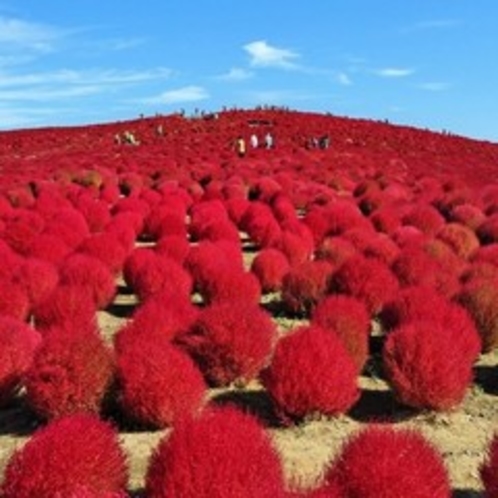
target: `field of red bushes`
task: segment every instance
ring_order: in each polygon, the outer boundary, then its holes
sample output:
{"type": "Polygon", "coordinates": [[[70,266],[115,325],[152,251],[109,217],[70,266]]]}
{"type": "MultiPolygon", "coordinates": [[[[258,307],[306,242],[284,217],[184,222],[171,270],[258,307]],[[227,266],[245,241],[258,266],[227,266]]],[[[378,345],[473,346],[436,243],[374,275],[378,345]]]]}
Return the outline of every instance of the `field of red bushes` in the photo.
{"type": "Polygon", "coordinates": [[[269,108],[192,115],[170,114],[99,125],[0,132],[0,498],[173,498],[324,498],[389,498],[498,497],[498,144],[383,122],[269,108]],[[268,132],[275,138],[272,148],[250,146],[250,135],[257,135],[260,145],[268,132]],[[235,149],[238,136],[247,140],[247,153],[241,158],[235,149]],[[328,136],[326,148],[313,140],[328,136]],[[137,143],[125,143],[130,132],[137,143]]]}

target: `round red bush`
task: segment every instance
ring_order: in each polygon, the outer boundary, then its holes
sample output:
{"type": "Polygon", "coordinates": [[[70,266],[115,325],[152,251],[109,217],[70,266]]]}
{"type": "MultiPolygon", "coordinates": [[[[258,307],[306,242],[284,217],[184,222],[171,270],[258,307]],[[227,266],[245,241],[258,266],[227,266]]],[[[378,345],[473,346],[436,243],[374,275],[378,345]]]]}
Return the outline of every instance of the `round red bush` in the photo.
{"type": "Polygon", "coordinates": [[[269,248],[260,250],[253,260],[251,266],[251,271],[255,274],[259,281],[263,292],[266,293],[279,291],[282,287],[282,282],[284,277],[290,268],[289,261],[283,252],[277,249],[269,248]]]}
{"type": "Polygon", "coordinates": [[[89,255],[74,253],[62,262],[60,268],[60,281],[62,285],[79,286],[87,289],[91,295],[97,309],[104,309],[112,303],[117,292],[117,288],[114,277],[111,271],[101,260],[89,255]]]}
{"type": "Polygon", "coordinates": [[[175,426],[170,436],[162,440],[150,460],[146,475],[145,492],[149,498],[234,498],[284,498],[283,472],[279,456],[264,429],[256,419],[231,407],[205,410],[199,417],[180,421],[175,426]]]}
{"type": "Polygon", "coordinates": [[[239,300],[234,301],[220,301],[207,306],[201,311],[198,319],[187,334],[182,337],[181,342],[193,356],[209,383],[216,386],[224,386],[236,381],[240,383],[247,382],[255,378],[268,361],[276,338],[276,327],[270,315],[256,304],[239,300]]]}
{"type": "Polygon", "coordinates": [[[45,330],[53,326],[66,325],[76,328],[81,327],[86,328],[96,320],[96,306],[92,295],[88,288],[80,286],[63,284],[59,283],[53,292],[45,299],[33,308],[33,315],[35,326],[38,330],[45,330]]]}
{"type": "Polygon", "coordinates": [[[41,335],[24,322],[17,319],[5,316],[0,316],[0,407],[9,402],[18,391],[22,384],[26,373],[31,365],[35,351],[41,341],[41,335]]]}
{"type": "Polygon", "coordinates": [[[0,277],[0,316],[9,316],[24,321],[26,321],[29,315],[30,309],[30,300],[26,288],[21,283],[6,277],[0,277]]]}
{"type": "Polygon", "coordinates": [[[475,277],[464,284],[461,290],[456,297],[456,301],[468,311],[476,326],[482,341],[482,351],[485,353],[489,352],[498,347],[498,279],[494,278],[482,278],[475,277]]]}
{"type": "Polygon", "coordinates": [[[463,339],[458,337],[458,331],[452,329],[452,323],[443,323],[438,320],[420,320],[407,323],[390,332],[384,345],[382,356],[388,382],[392,387],[397,398],[403,403],[414,408],[444,411],[459,406],[473,380],[473,366],[475,355],[471,356],[463,339]]]}
{"type": "Polygon", "coordinates": [[[369,351],[370,317],[364,302],[361,301],[351,296],[341,295],[332,295],[326,297],[318,303],[312,313],[311,320],[311,324],[322,328],[338,335],[357,366],[360,372],[367,360],[369,351]]]}
{"type": "Polygon", "coordinates": [[[451,498],[451,491],[448,473],[440,453],[419,433],[413,430],[378,426],[371,426],[350,437],[344,445],[339,455],[327,471],[325,489],[329,486],[339,487],[343,498],[451,498]]]}
{"type": "Polygon", "coordinates": [[[285,307],[292,313],[301,314],[308,314],[327,293],[329,289],[332,276],[334,270],[334,266],[326,260],[314,260],[300,265],[289,270],[284,277],[282,281],[282,293],[281,297],[285,307]]]}
{"type": "Polygon", "coordinates": [[[359,390],[357,384],[358,369],[338,336],[316,326],[304,326],[283,337],[277,343],[271,363],[261,374],[262,382],[275,404],[277,410],[283,419],[299,420],[305,417],[319,414],[334,415],[347,412],[359,398],[359,390]]]}
{"type": "Polygon", "coordinates": [[[331,291],[351,295],[365,302],[368,310],[371,315],[376,315],[381,311],[385,303],[391,300],[397,292],[399,288],[398,281],[387,265],[375,258],[368,258],[358,255],[347,259],[335,272],[332,278],[331,291]]]}
{"type": "Polygon", "coordinates": [[[425,234],[429,236],[434,236],[445,223],[445,219],[435,207],[429,204],[419,203],[414,205],[413,205],[409,212],[406,213],[402,218],[402,224],[412,226],[417,228],[425,234]]]}
{"type": "Polygon", "coordinates": [[[143,425],[155,428],[165,428],[181,418],[195,413],[202,407],[206,391],[206,387],[202,374],[189,356],[183,351],[168,342],[167,337],[150,336],[139,342],[137,341],[120,350],[117,360],[118,401],[124,413],[129,417],[143,425]]]}
{"type": "Polygon", "coordinates": [[[52,419],[66,415],[80,412],[91,413],[99,413],[102,407],[106,395],[113,379],[114,371],[114,361],[112,353],[95,330],[89,329],[84,331],[58,328],[47,332],[41,344],[37,349],[30,367],[26,375],[26,394],[28,403],[37,415],[44,419],[52,419]]]}
{"type": "Polygon", "coordinates": [[[450,247],[457,256],[465,260],[467,260],[476,252],[480,245],[479,239],[472,229],[460,223],[452,222],[454,223],[448,223],[441,227],[436,234],[437,239],[441,240],[450,247]]]}
{"type": "Polygon", "coordinates": [[[83,488],[99,497],[123,496],[128,480],[128,472],[125,453],[120,446],[117,431],[109,424],[92,415],[72,415],[53,422],[35,432],[23,447],[15,452],[8,462],[5,472],[5,479],[2,486],[2,497],[7,498],[47,498],[77,496],[73,494],[83,488]]]}

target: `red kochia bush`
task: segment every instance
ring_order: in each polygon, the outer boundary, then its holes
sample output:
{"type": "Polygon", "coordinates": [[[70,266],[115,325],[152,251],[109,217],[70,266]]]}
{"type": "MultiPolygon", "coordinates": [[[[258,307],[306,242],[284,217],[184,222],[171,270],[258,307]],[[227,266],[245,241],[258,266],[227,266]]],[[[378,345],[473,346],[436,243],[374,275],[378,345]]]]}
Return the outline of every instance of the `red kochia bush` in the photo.
{"type": "Polygon", "coordinates": [[[487,498],[498,498],[498,434],[495,434],[489,445],[486,460],[481,464],[480,473],[486,494],[487,498]]]}
{"type": "Polygon", "coordinates": [[[150,460],[146,475],[145,484],[147,498],[236,498],[284,498],[284,482],[282,468],[278,454],[265,430],[255,418],[232,407],[208,409],[197,418],[190,418],[178,422],[170,435],[162,440],[150,460]]]}
{"type": "Polygon", "coordinates": [[[60,270],[60,280],[62,284],[80,286],[88,289],[92,296],[97,309],[103,309],[113,302],[116,292],[116,285],[114,277],[111,271],[101,260],[89,255],[75,253],[67,258],[61,265],[60,270]]]}
{"type": "Polygon", "coordinates": [[[464,307],[469,313],[473,319],[482,341],[482,351],[485,353],[489,352],[498,347],[498,278],[475,277],[464,284],[461,290],[456,297],[456,301],[464,307]]]}
{"type": "Polygon", "coordinates": [[[437,239],[441,240],[451,248],[457,256],[465,260],[469,259],[473,254],[479,248],[480,244],[478,237],[472,229],[460,223],[452,222],[454,223],[448,223],[441,227],[436,235],[437,239]]]}
{"type": "Polygon", "coordinates": [[[438,320],[421,320],[410,322],[397,328],[388,335],[383,351],[383,362],[388,380],[399,400],[403,403],[414,408],[438,410],[443,411],[453,408],[461,403],[472,381],[473,375],[472,369],[476,356],[468,354],[470,348],[475,349],[473,337],[465,337],[455,328],[459,325],[450,322],[446,324],[438,320]]]}
{"type": "Polygon", "coordinates": [[[272,248],[268,248],[260,251],[255,257],[251,265],[251,270],[257,277],[261,285],[262,290],[264,293],[273,292],[280,290],[282,286],[282,280],[290,268],[289,262],[284,253],[277,249],[272,248]]]}
{"type": "Polygon", "coordinates": [[[282,300],[288,310],[293,313],[309,313],[320,300],[324,298],[329,289],[330,283],[334,268],[332,264],[324,260],[314,260],[300,265],[291,269],[284,277],[282,281],[282,300]]]}
{"type": "Polygon", "coordinates": [[[201,408],[206,391],[206,387],[202,375],[190,357],[183,351],[168,342],[167,338],[152,336],[121,349],[117,359],[117,376],[119,395],[119,402],[125,414],[142,424],[156,428],[163,428],[172,424],[178,419],[193,414],[201,408]]]}
{"type": "Polygon", "coordinates": [[[202,310],[198,319],[181,341],[184,346],[192,354],[206,378],[212,385],[223,386],[235,381],[242,382],[247,382],[254,378],[265,365],[269,357],[276,338],[276,327],[270,315],[254,303],[238,300],[234,301],[221,301],[211,304],[202,310]]]}
{"type": "Polygon", "coordinates": [[[124,267],[124,277],[127,284],[131,286],[141,301],[145,300],[156,293],[169,288],[174,289],[179,293],[186,295],[190,295],[193,287],[192,279],[188,272],[175,260],[166,256],[160,255],[151,249],[143,248],[139,248],[134,250],[126,260],[124,267]]]}
{"type": "Polygon", "coordinates": [[[9,316],[21,320],[25,320],[29,317],[30,303],[29,298],[26,290],[21,283],[6,277],[0,277],[0,315],[9,316]]]}
{"type": "Polygon", "coordinates": [[[326,492],[328,487],[339,488],[341,498],[450,498],[451,492],[449,477],[441,455],[420,433],[409,429],[396,429],[380,426],[370,426],[350,438],[343,447],[339,455],[327,471],[323,488],[326,492]]]}
{"type": "Polygon", "coordinates": [[[119,444],[118,435],[113,427],[95,416],[79,414],[62,418],[36,431],[29,441],[11,457],[6,468],[2,492],[3,498],[47,498],[76,496],[115,497],[125,496],[124,491],[127,485],[128,475],[126,456],[119,444]],[[82,488],[93,494],[82,495],[76,494],[82,488]]]}
{"type": "Polygon", "coordinates": [[[117,233],[107,232],[99,232],[86,237],[78,247],[78,252],[91,256],[99,260],[107,266],[113,275],[117,275],[121,272],[128,253],[126,247],[119,239],[117,233]]]}
{"type": "Polygon", "coordinates": [[[83,330],[69,330],[60,328],[49,330],[36,352],[32,363],[26,375],[27,402],[42,419],[51,419],[79,412],[98,413],[112,381],[114,372],[114,362],[112,353],[95,330],[91,329],[83,330]]]}
{"type": "Polygon", "coordinates": [[[385,303],[392,299],[398,290],[398,281],[387,265],[376,259],[372,258],[368,258],[358,255],[347,259],[335,272],[332,278],[331,291],[351,295],[365,302],[369,313],[373,315],[378,314],[382,309],[385,303]]]}
{"type": "Polygon", "coordinates": [[[45,299],[33,308],[34,324],[38,330],[44,330],[52,326],[69,324],[73,327],[87,327],[89,323],[93,323],[96,318],[96,306],[92,295],[89,289],[81,286],[63,284],[59,283],[52,293],[45,299]]]}
{"type": "Polygon", "coordinates": [[[19,320],[5,316],[0,316],[0,407],[6,403],[14,396],[21,385],[25,374],[31,365],[34,353],[41,340],[41,335],[25,323],[19,320]]]}
{"type": "Polygon", "coordinates": [[[320,301],[312,312],[311,323],[338,335],[360,371],[366,362],[368,355],[370,324],[370,318],[365,304],[361,301],[351,296],[341,295],[331,295],[320,301]]]}
{"type": "Polygon", "coordinates": [[[35,258],[27,258],[20,266],[15,278],[24,288],[29,299],[30,305],[32,308],[37,306],[46,299],[55,289],[59,283],[59,274],[57,268],[50,262],[35,258]]]}
{"type": "Polygon", "coordinates": [[[338,336],[316,326],[302,326],[292,333],[280,339],[276,346],[270,366],[261,373],[262,381],[282,418],[301,419],[306,416],[319,414],[334,415],[348,411],[360,396],[357,384],[358,369],[338,336]]]}

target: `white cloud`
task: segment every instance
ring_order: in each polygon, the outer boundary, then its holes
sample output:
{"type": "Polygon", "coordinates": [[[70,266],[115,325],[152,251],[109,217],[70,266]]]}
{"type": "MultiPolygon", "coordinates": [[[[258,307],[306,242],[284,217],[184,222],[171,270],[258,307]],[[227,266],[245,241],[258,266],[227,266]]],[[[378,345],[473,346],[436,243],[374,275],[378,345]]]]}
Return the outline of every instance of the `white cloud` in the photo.
{"type": "Polygon", "coordinates": [[[375,71],[375,74],[382,77],[389,78],[399,78],[406,77],[412,75],[415,71],[409,68],[386,68],[375,71]]]}
{"type": "Polygon", "coordinates": [[[457,19],[434,19],[430,20],[422,21],[413,25],[410,29],[409,27],[407,31],[431,30],[434,29],[447,29],[456,27],[462,24],[462,21],[457,19]]]}
{"type": "Polygon", "coordinates": [[[253,76],[253,73],[245,69],[241,68],[231,68],[228,72],[224,74],[219,76],[218,79],[228,81],[241,81],[249,79],[253,76]]]}
{"type": "Polygon", "coordinates": [[[348,86],[352,85],[352,82],[350,78],[346,73],[342,72],[341,72],[336,75],[336,79],[339,84],[343,86],[348,86]]]}
{"type": "Polygon", "coordinates": [[[58,101],[62,99],[80,97],[101,93],[101,87],[94,85],[86,85],[82,86],[78,86],[61,88],[45,87],[38,87],[21,90],[0,90],[0,101],[5,102],[19,102],[24,101],[37,102],[58,101]]]}
{"type": "Polygon", "coordinates": [[[164,105],[199,101],[208,99],[209,97],[207,90],[200,86],[190,85],[177,89],[166,91],[156,96],[140,99],[138,102],[151,105],[164,104],[164,105]]]}
{"type": "Polygon", "coordinates": [[[277,67],[287,69],[294,69],[297,67],[292,61],[299,58],[299,54],[290,50],[274,47],[270,45],[265,41],[255,41],[244,45],[243,49],[250,55],[250,62],[251,66],[268,67],[277,67]]]}
{"type": "Polygon", "coordinates": [[[52,50],[54,42],[63,34],[53,27],[41,24],[27,22],[19,19],[0,16],[0,45],[2,51],[12,48],[17,48],[30,49],[37,52],[47,52],[52,50]]]}
{"type": "Polygon", "coordinates": [[[449,84],[444,82],[427,82],[422,84],[421,84],[417,87],[421,88],[419,89],[435,92],[443,91],[449,88],[449,84]]]}

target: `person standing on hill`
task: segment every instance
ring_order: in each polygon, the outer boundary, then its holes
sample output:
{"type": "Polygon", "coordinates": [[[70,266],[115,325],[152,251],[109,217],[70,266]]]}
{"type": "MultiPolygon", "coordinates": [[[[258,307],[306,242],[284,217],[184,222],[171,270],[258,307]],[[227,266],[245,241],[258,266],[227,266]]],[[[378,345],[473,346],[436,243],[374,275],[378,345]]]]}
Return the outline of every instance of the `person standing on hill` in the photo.
{"type": "Polygon", "coordinates": [[[269,149],[273,148],[274,144],[274,140],[273,137],[270,132],[267,132],[265,136],[265,145],[267,149],[269,149]]]}
{"type": "Polygon", "coordinates": [[[244,157],[246,154],[246,144],[244,139],[242,136],[238,136],[238,137],[236,141],[236,147],[237,153],[239,157],[244,157]]]}
{"type": "Polygon", "coordinates": [[[250,138],[251,147],[254,149],[258,148],[259,143],[257,135],[253,133],[250,138]]]}

